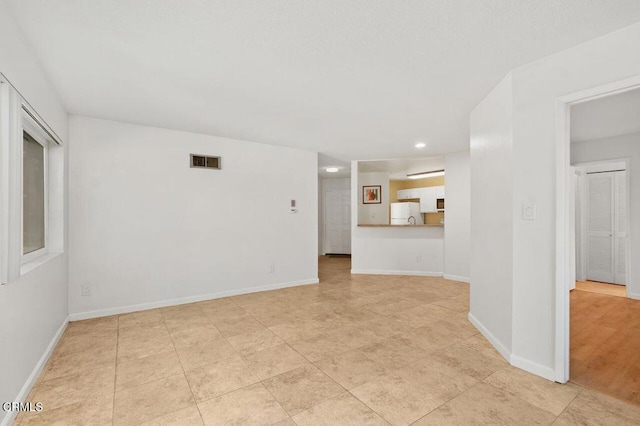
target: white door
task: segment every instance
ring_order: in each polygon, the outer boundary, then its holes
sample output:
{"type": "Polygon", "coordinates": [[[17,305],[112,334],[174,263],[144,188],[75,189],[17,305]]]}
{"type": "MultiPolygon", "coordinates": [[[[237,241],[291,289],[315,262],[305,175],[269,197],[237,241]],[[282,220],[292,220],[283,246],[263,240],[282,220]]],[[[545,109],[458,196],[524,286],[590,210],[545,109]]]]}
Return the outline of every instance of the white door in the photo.
{"type": "Polygon", "coordinates": [[[615,283],[615,273],[616,269],[615,258],[615,203],[616,172],[601,172],[588,174],[587,202],[588,207],[587,224],[587,279],[590,280],[611,283],[615,283]]]}
{"type": "Polygon", "coordinates": [[[350,189],[325,190],[324,221],[324,253],[339,254],[351,254],[351,237],[350,233],[351,225],[351,212],[350,189]]]}

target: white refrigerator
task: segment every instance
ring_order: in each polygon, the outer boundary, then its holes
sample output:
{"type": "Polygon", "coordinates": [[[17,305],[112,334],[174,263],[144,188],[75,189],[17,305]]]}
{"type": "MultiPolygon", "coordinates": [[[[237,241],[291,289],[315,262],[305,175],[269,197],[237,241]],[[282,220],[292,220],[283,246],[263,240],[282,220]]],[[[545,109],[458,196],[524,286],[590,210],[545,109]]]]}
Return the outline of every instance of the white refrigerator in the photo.
{"type": "Polygon", "coordinates": [[[399,203],[391,203],[391,225],[404,225],[423,224],[423,217],[420,211],[420,204],[415,202],[401,202],[399,203]],[[413,219],[413,218],[415,218],[415,223],[413,219]]]}

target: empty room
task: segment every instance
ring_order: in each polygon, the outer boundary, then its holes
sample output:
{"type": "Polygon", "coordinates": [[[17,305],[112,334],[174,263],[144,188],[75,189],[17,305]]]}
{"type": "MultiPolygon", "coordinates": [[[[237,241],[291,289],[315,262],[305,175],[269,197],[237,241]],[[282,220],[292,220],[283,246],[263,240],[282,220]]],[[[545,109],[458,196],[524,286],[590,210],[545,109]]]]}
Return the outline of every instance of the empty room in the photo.
{"type": "Polygon", "coordinates": [[[0,425],[640,425],[640,300],[639,242],[640,0],[320,1],[195,0],[0,0],[0,425]]]}

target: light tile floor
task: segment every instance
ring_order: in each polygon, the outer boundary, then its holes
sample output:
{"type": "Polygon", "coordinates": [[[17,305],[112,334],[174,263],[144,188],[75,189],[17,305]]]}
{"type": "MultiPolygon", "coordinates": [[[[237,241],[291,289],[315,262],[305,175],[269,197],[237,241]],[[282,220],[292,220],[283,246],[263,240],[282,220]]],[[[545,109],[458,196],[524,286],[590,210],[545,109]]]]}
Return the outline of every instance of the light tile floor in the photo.
{"type": "Polygon", "coordinates": [[[70,324],[28,400],[43,402],[45,412],[18,416],[20,425],[47,424],[127,425],[221,425],[225,424],[296,425],[442,425],[485,424],[640,425],[640,408],[572,384],[558,385],[509,366],[466,319],[469,304],[468,284],[426,277],[351,276],[349,259],[320,258],[320,285],[303,286],[78,322],[70,324]]]}

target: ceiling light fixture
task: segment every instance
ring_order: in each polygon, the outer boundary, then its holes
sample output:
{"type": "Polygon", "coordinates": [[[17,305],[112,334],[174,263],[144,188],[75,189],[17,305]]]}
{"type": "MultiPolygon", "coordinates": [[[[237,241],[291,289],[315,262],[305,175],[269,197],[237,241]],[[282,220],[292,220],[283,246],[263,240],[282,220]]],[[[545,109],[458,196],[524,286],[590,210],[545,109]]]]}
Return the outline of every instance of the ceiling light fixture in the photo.
{"type": "Polygon", "coordinates": [[[442,169],[441,170],[437,170],[428,172],[423,172],[411,174],[408,174],[407,177],[409,179],[418,179],[432,177],[443,176],[445,175],[445,171],[446,170],[442,169]]]}
{"type": "Polygon", "coordinates": [[[331,173],[335,173],[339,171],[339,168],[337,167],[327,167],[326,170],[326,172],[331,173]]]}
{"type": "Polygon", "coordinates": [[[426,143],[424,142],[416,142],[414,146],[419,149],[422,148],[426,147],[426,143]]]}

